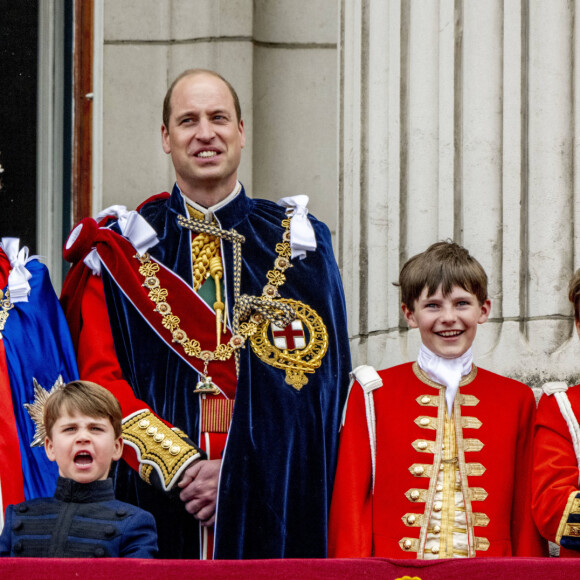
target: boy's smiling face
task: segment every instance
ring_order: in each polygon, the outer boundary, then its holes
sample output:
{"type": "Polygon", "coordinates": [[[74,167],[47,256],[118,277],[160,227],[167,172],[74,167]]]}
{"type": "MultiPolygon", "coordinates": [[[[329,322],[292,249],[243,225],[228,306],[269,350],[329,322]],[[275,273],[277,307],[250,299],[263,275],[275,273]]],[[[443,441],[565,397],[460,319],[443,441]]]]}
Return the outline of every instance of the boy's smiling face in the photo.
{"type": "Polygon", "coordinates": [[[53,426],[50,438],[46,437],[45,444],[46,453],[49,459],[57,462],[60,476],[72,479],[80,483],[88,483],[94,481],[107,479],[109,473],[111,462],[121,457],[123,445],[121,437],[116,438],[113,427],[108,417],[92,417],[76,412],[72,415],[65,413],[59,417],[53,426]]]}
{"type": "Polygon", "coordinates": [[[432,296],[427,296],[428,288],[424,288],[420,296],[414,303],[414,310],[410,310],[405,304],[401,305],[404,315],[410,327],[419,329],[423,345],[437,355],[443,358],[456,358],[462,355],[471,347],[476,335],[477,325],[486,321],[489,315],[492,302],[488,299],[481,305],[476,296],[459,286],[454,286],[449,295],[444,296],[440,285],[432,296]]]}

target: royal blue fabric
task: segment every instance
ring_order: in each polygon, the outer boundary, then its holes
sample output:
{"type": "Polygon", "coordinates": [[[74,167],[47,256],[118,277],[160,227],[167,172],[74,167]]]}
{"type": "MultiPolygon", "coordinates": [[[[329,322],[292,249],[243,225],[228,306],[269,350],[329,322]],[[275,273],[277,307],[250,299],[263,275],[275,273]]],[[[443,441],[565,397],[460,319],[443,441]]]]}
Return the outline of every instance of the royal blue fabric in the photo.
{"type": "MultiPolygon", "coordinates": [[[[79,378],[75,355],[66,321],[50,280],[47,268],[35,259],[25,265],[32,276],[29,282],[31,289],[28,302],[16,302],[10,311],[5,327],[2,332],[7,362],[14,411],[18,432],[23,475],[25,499],[52,496],[55,490],[58,471],[56,464],[49,461],[43,447],[30,448],[35,432],[35,426],[23,405],[34,401],[34,377],[44,388],[49,390],[61,374],[65,382],[79,378]]],[[[2,466],[3,473],[6,466],[2,466]]]]}
{"type": "MultiPolygon", "coordinates": [[[[316,311],[328,329],[329,346],[320,366],[300,391],[285,383],[285,371],[267,365],[253,353],[248,343],[242,351],[233,418],[223,459],[215,533],[215,558],[252,558],[325,557],[327,518],[336,463],[340,415],[346,397],[350,359],[344,299],[339,272],[333,255],[329,230],[324,224],[309,216],[315,231],[318,247],[303,260],[293,259],[293,267],[285,272],[287,280],[280,290],[281,296],[301,301],[316,311]]],[[[136,394],[164,419],[181,428],[199,443],[199,401],[193,390],[198,379],[198,374],[155,335],[105,271],[103,280],[118,359],[125,376],[136,394]]],[[[282,240],[285,209],[269,201],[248,199],[243,190],[233,201],[215,213],[223,230],[233,228],[244,237],[241,293],[260,297],[277,255],[275,247],[282,240]]],[[[142,482],[127,466],[120,464],[116,473],[117,498],[134,502],[156,515],[159,537],[160,557],[197,557],[199,553],[198,527],[194,519],[186,513],[179,499],[166,497],[142,482]]],[[[177,225],[177,214],[187,215],[185,203],[175,187],[171,197],[146,204],[140,211],[157,232],[160,242],[149,251],[191,285],[192,275],[189,231],[177,225]]],[[[224,240],[225,284],[231,316],[233,289],[233,246],[224,240]]],[[[187,317],[187,304],[172,304],[173,311],[182,318],[187,317]]]]}

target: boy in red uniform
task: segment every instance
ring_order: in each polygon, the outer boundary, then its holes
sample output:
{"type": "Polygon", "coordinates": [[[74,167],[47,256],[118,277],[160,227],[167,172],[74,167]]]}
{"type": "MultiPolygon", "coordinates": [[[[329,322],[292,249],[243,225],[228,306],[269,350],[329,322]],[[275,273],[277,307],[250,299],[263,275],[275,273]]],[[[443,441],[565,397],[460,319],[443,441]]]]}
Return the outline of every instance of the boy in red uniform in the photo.
{"type": "MultiPolygon", "coordinates": [[[[540,531],[545,538],[560,545],[560,557],[580,557],[580,491],[578,462],[580,454],[580,428],[577,421],[580,416],[580,384],[569,389],[565,383],[556,382],[544,384],[545,395],[540,399],[537,414],[534,443],[534,461],[532,481],[532,510],[534,519],[540,531]]],[[[574,304],[575,325],[580,337],[580,270],[577,270],[570,282],[569,299],[574,304]]]]}
{"type": "Polygon", "coordinates": [[[410,260],[403,267],[399,280],[402,296],[402,310],[410,328],[419,328],[422,344],[417,361],[377,372],[369,366],[353,370],[354,382],[346,410],[330,517],[329,556],[340,557],[442,558],[484,556],[545,556],[547,547],[533,524],[530,506],[530,473],[535,401],[530,387],[472,365],[472,345],[478,325],[488,320],[491,304],[487,294],[487,277],[482,267],[466,250],[453,242],[438,242],[410,260]]]}

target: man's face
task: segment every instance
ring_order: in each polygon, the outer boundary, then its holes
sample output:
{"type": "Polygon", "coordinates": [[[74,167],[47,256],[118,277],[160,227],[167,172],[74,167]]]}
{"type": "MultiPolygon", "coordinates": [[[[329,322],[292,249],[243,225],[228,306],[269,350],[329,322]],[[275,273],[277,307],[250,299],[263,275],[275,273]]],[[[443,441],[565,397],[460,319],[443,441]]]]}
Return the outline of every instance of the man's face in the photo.
{"type": "Polygon", "coordinates": [[[443,358],[457,358],[466,352],[471,346],[476,335],[477,325],[486,321],[489,315],[491,304],[489,299],[480,305],[476,296],[459,286],[454,286],[449,295],[444,296],[440,285],[436,292],[432,296],[427,295],[428,289],[424,288],[412,311],[403,303],[402,310],[410,327],[419,329],[423,344],[433,353],[443,358]]]}
{"type": "Polygon", "coordinates": [[[81,483],[86,483],[107,479],[112,460],[117,460],[121,457],[123,445],[121,437],[116,438],[113,427],[109,419],[105,417],[91,417],[76,412],[72,415],[66,413],[57,419],[52,428],[51,437],[47,437],[45,441],[45,449],[49,460],[57,462],[60,476],[72,479],[81,483]]]}
{"type": "Polygon", "coordinates": [[[224,82],[220,79],[209,74],[199,73],[180,80],[174,88],[171,98],[171,111],[168,127],[162,126],[162,143],[165,153],[170,154],[176,171],[177,183],[184,195],[203,205],[212,205],[224,198],[234,189],[237,179],[237,171],[241,157],[241,151],[245,144],[245,135],[243,123],[237,119],[232,95],[224,82]]]}

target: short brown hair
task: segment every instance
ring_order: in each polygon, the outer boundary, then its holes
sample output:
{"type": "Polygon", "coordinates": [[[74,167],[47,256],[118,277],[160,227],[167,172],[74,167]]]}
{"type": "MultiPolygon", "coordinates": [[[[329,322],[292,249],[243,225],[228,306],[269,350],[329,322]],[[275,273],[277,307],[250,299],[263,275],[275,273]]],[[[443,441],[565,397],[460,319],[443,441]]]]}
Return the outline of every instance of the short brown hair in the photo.
{"type": "Polygon", "coordinates": [[[444,297],[450,294],[454,286],[458,286],[476,296],[481,306],[487,298],[487,275],[481,265],[465,248],[450,240],[433,243],[427,250],[410,258],[404,265],[401,271],[397,285],[401,287],[401,299],[410,311],[414,311],[414,304],[419,298],[424,289],[427,288],[428,296],[432,296],[441,285],[444,297]]]}
{"type": "Polygon", "coordinates": [[[574,274],[570,281],[569,286],[569,299],[572,303],[574,308],[574,312],[575,320],[580,321],[580,268],[574,274]]]}
{"type": "Polygon", "coordinates": [[[53,393],[48,399],[44,408],[44,423],[47,436],[51,439],[52,429],[56,421],[65,413],[72,415],[75,411],[87,416],[95,418],[107,417],[113,426],[115,437],[120,437],[122,430],[121,424],[122,420],[122,412],[118,400],[105,388],[93,382],[81,380],[77,380],[68,383],[53,393]]]}
{"type": "Polygon", "coordinates": [[[169,129],[169,122],[171,114],[171,99],[173,91],[178,82],[187,77],[202,74],[207,74],[223,81],[227,87],[233,99],[238,125],[241,120],[241,108],[239,98],[234,88],[224,77],[212,70],[194,68],[183,71],[172,83],[166,93],[163,103],[163,115],[162,113],[163,124],[168,131],[169,129]]]}

